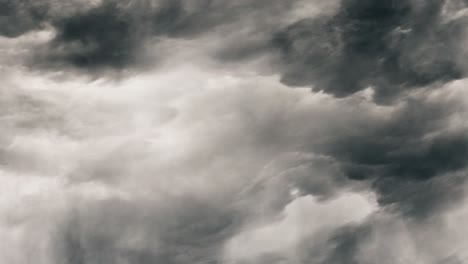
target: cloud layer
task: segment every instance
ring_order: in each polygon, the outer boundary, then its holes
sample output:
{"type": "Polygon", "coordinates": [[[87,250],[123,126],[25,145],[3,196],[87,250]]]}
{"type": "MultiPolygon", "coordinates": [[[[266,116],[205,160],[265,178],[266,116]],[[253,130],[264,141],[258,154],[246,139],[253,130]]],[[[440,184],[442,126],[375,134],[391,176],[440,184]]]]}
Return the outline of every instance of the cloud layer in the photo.
{"type": "Polygon", "coordinates": [[[3,81],[0,90],[0,193],[0,235],[6,246],[0,250],[0,263],[76,264],[295,263],[422,263],[468,263],[465,221],[468,216],[466,189],[468,142],[465,50],[466,0],[382,1],[352,0],[330,1],[177,0],[117,1],[112,0],[34,1],[0,1],[6,8],[0,12],[0,73],[3,81]]]}
{"type": "Polygon", "coordinates": [[[464,63],[466,56],[462,42],[465,38],[466,17],[450,9],[451,5],[456,5],[457,11],[465,7],[465,3],[452,3],[458,1],[387,1],[383,2],[360,0],[342,0],[337,12],[331,16],[321,16],[317,18],[307,18],[294,23],[279,32],[275,39],[275,43],[281,51],[286,64],[282,81],[287,84],[298,85],[313,85],[315,90],[321,90],[342,97],[370,87],[375,89],[377,100],[385,102],[410,89],[427,86],[436,82],[442,83],[452,80],[462,78],[465,74],[466,67],[464,63]]]}

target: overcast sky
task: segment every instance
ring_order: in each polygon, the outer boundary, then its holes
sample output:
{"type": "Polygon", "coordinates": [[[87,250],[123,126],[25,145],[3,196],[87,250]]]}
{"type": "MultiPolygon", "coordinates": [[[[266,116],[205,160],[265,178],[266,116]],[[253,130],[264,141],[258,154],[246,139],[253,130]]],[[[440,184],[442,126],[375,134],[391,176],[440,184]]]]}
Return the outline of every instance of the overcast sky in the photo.
{"type": "Polygon", "coordinates": [[[468,90],[468,1],[462,0],[7,0],[0,0],[0,264],[401,264],[468,264],[468,181],[468,90]]]}

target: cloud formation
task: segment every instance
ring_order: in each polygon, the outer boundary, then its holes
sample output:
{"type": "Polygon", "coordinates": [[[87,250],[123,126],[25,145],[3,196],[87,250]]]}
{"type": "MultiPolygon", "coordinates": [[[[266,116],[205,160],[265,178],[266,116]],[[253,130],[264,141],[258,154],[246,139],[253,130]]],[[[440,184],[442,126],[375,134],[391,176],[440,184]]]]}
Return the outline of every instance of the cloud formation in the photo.
{"type": "Polygon", "coordinates": [[[285,84],[293,86],[311,86],[313,90],[326,92],[339,97],[344,97],[370,87],[375,90],[375,100],[380,103],[388,103],[411,90],[432,85],[436,86],[465,77],[466,68],[466,52],[464,48],[466,17],[463,11],[466,6],[465,2],[456,0],[442,1],[390,1],[382,2],[354,0],[331,1],[328,5],[316,0],[311,4],[306,1],[241,1],[237,2],[204,0],[196,1],[168,1],[156,0],[120,2],[111,0],[97,1],[73,1],[67,4],[44,0],[39,2],[17,1],[7,1],[7,14],[1,18],[5,21],[1,34],[8,37],[17,37],[27,32],[47,25],[55,31],[55,36],[36,54],[34,63],[42,67],[46,65],[70,65],[82,70],[105,69],[121,70],[170,58],[159,54],[147,61],[151,48],[165,39],[219,42],[213,43],[206,55],[222,61],[255,60],[261,54],[271,57],[285,84]],[[236,45],[221,39],[232,36],[236,45]],[[303,14],[297,10],[311,9],[303,14]]]}
{"type": "MultiPolygon", "coordinates": [[[[203,0],[190,1],[178,0],[174,1],[158,0],[128,1],[124,3],[112,0],[94,1],[78,0],[63,3],[47,0],[31,3],[27,1],[7,1],[7,16],[2,17],[5,25],[0,32],[5,37],[16,37],[36,29],[51,27],[55,32],[55,36],[36,56],[37,64],[43,66],[48,64],[71,65],[81,69],[95,69],[108,68],[116,70],[120,70],[140,64],[144,59],[146,47],[162,38],[179,39],[191,39],[220,30],[227,30],[237,32],[244,30],[265,30],[269,24],[278,24],[269,18],[290,9],[294,2],[274,1],[240,1],[236,2],[203,0]],[[246,25],[240,23],[239,18],[251,22],[246,25]]],[[[238,52],[250,54],[247,50],[256,48],[249,45],[261,45],[263,49],[267,43],[255,44],[246,41],[246,46],[244,50],[238,52]]]]}
{"type": "Polygon", "coordinates": [[[0,90],[0,193],[0,234],[6,247],[0,250],[0,263],[78,264],[293,263],[393,263],[467,263],[465,225],[468,215],[466,191],[468,140],[465,46],[466,1],[383,1],[352,0],[330,1],[177,0],[117,1],[112,0],[28,1],[5,1],[0,18],[0,75],[3,81],[0,90]],[[292,85],[313,89],[292,89],[292,85]]]}
{"type": "Polygon", "coordinates": [[[467,22],[465,16],[455,12],[465,7],[465,3],[458,1],[387,1],[383,2],[360,0],[342,0],[335,15],[300,20],[278,32],[274,39],[274,43],[281,52],[285,65],[283,72],[282,81],[287,84],[299,86],[312,85],[316,91],[322,90],[340,97],[344,97],[369,87],[374,87],[376,100],[383,102],[387,102],[407,90],[462,78],[466,71],[465,59],[466,53],[462,43],[466,36],[465,27],[467,22]],[[450,10],[451,5],[456,5],[455,10],[450,10]]]}

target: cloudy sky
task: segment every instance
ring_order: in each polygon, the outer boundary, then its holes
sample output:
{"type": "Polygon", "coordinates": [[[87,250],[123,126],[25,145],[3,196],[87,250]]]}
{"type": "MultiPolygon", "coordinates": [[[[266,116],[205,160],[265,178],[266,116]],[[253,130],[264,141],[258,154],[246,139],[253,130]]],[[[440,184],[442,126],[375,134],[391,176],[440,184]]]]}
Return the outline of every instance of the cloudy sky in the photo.
{"type": "Polygon", "coordinates": [[[468,181],[468,38],[468,0],[29,0],[0,0],[0,264],[435,264],[468,264],[468,181]]]}

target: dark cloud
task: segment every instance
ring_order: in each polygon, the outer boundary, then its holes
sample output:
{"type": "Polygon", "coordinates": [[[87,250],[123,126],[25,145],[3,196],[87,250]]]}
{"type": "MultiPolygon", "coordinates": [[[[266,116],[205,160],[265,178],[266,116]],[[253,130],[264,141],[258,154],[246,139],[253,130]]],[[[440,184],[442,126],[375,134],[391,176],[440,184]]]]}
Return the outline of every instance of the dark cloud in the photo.
{"type": "MultiPolygon", "coordinates": [[[[98,5],[62,15],[49,16],[42,19],[51,24],[56,31],[56,35],[42,52],[36,53],[35,63],[43,66],[48,64],[59,65],[72,65],[78,68],[87,69],[105,68],[116,69],[122,69],[145,62],[145,47],[160,38],[181,39],[189,39],[216,32],[220,28],[230,26],[224,29],[232,34],[243,30],[242,19],[249,21],[248,28],[257,27],[256,23],[261,24],[266,23],[264,20],[274,14],[289,9],[293,2],[275,1],[240,1],[233,3],[226,1],[201,0],[191,1],[178,0],[172,1],[165,0],[151,1],[131,1],[123,3],[115,0],[105,0],[98,5]]],[[[259,52],[266,47],[266,42],[257,47],[249,47],[253,45],[246,40],[245,48],[237,51],[238,55],[230,55],[236,57],[240,56],[245,57],[259,52]]],[[[28,6],[28,10],[37,10],[33,6],[28,6]]],[[[26,32],[22,30],[18,34],[26,32]]]]}
{"type": "Polygon", "coordinates": [[[35,29],[39,29],[48,17],[49,6],[47,2],[40,0],[36,1],[32,0],[0,0],[0,35],[12,38],[19,36],[27,32],[35,29]]]}
{"type": "Polygon", "coordinates": [[[444,103],[410,99],[387,119],[379,121],[363,129],[358,129],[326,142],[322,142],[324,151],[341,163],[345,172],[351,179],[371,181],[379,196],[379,202],[385,206],[394,206],[400,211],[411,216],[417,217],[430,215],[440,208],[460,198],[463,191],[460,187],[464,177],[455,173],[467,167],[468,163],[465,158],[468,154],[468,139],[466,131],[446,131],[449,124],[450,117],[457,114],[460,108],[459,102],[451,102],[451,106],[444,103]]]}
{"type": "MultiPolygon", "coordinates": [[[[408,0],[378,2],[374,1],[342,0],[334,14],[324,14],[302,19],[278,30],[288,18],[288,13],[299,1],[256,1],[246,0],[233,2],[221,0],[171,1],[164,0],[126,1],[105,0],[96,5],[84,2],[72,5],[75,9],[49,1],[24,1],[6,1],[4,15],[0,18],[6,21],[0,34],[13,37],[48,24],[55,29],[56,35],[45,48],[37,51],[34,64],[41,66],[49,65],[70,65],[82,69],[123,69],[148,62],[147,49],[161,38],[178,39],[192,39],[212,33],[210,40],[217,42],[207,54],[222,62],[244,62],[265,54],[274,57],[279,53],[282,82],[292,86],[312,86],[315,91],[321,90],[339,97],[344,97],[369,87],[375,88],[375,99],[382,103],[391,102],[398,95],[412,89],[462,78],[465,72],[463,44],[459,44],[465,33],[466,17],[462,15],[454,16],[454,0],[440,1],[433,0],[421,1],[408,0]]],[[[466,2],[460,2],[458,8],[463,8],[466,2]]]]}
{"type": "Polygon", "coordinates": [[[63,63],[86,69],[105,68],[122,69],[136,64],[141,61],[145,45],[152,36],[165,36],[169,34],[183,34],[183,30],[191,31],[185,26],[193,24],[184,22],[187,15],[182,2],[178,1],[133,1],[126,3],[108,0],[93,8],[54,20],[53,24],[58,33],[51,42],[46,55],[43,59],[58,63],[63,63]]]}
{"type": "MultiPolygon", "coordinates": [[[[454,11],[467,6],[467,1],[407,0],[403,1],[341,0],[337,9],[329,14],[284,16],[298,1],[270,0],[167,0],[70,2],[70,8],[55,1],[0,1],[0,34],[10,41],[27,32],[49,27],[56,32],[36,53],[36,67],[52,65],[99,72],[103,69],[119,72],[142,64],[148,54],[157,50],[153,45],[166,40],[195,43],[188,53],[203,45],[200,55],[216,61],[242,64],[265,54],[273,61],[277,58],[283,83],[292,86],[310,86],[327,94],[315,94],[287,89],[274,78],[257,76],[264,68],[248,74],[221,70],[209,65],[198,72],[184,65],[153,72],[151,76],[137,76],[123,83],[100,80],[91,84],[77,79],[57,82],[40,75],[33,78],[21,73],[10,78],[33,83],[16,88],[5,81],[0,93],[0,116],[4,128],[0,134],[0,173],[7,186],[17,186],[20,192],[10,191],[9,196],[19,206],[0,203],[1,223],[22,231],[9,236],[19,249],[24,244],[35,255],[35,249],[53,257],[48,263],[81,264],[115,263],[168,264],[238,262],[225,257],[228,246],[242,244],[245,237],[259,235],[260,239],[250,244],[269,243],[261,237],[285,239],[293,249],[281,248],[277,253],[253,249],[251,255],[242,255],[238,249],[231,250],[240,263],[363,263],[363,255],[374,257],[370,245],[376,241],[377,257],[383,249],[396,248],[389,256],[405,252],[392,243],[404,241],[397,230],[416,242],[434,237],[438,230],[420,234],[414,223],[428,229],[441,227],[448,211],[456,207],[464,196],[468,150],[464,92],[442,84],[464,77],[466,64],[463,50],[466,16],[454,11]],[[323,210],[290,210],[300,202],[333,211],[343,210],[343,221],[323,223],[323,210]],[[47,237],[49,250],[24,242],[41,235],[47,237]],[[363,218],[347,220],[348,212],[362,211],[363,218]],[[359,92],[369,87],[374,87],[374,100],[359,92]],[[345,204],[337,206],[322,201],[340,197],[345,204]],[[284,230],[298,233],[269,236],[270,230],[284,230]],[[350,192],[362,198],[366,202],[358,203],[347,196],[350,192]],[[37,215],[41,217],[32,225],[27,221],[37,215]],[[313,226],[301,233],[300,224],[313,226]]],[[[437,252],[430,256],[432,263],[463,263],[457,254],[437,252]]],[[[178,45],[160,58],[170,58],[183,50],[178,45]]],[[[428,241],[416,249],[437,249],[428,241]]],[[[205,59],[188,55],[198,67],[205,59]]],[[[12,253],[12,263],[27,263],[12,253]]]]}
{"type": "Polygon", "coordinates": [[[132,63],[142,38],[142,34],[136,26],[138,23],[137,18],[123,12],[116,3],[105,3],[84,13],[80,13],[56,22],[57,35],[51,44],[52,53],[50,59],[59,59],[70,63],[78,67],[88,67],[92,68],[107,65],[117,68],[123,67],[132,63]]]}
{"type": "Polygon", "coordinates": [[[397,95],[407,90],[425,86],[438,82],[442,83],[463,77],[465,72],[460,60],[466,57],[460,44],[467,21],[465,17],[447,19],[443,14],[445,5],[451,2],[434,0],[422,1],[400,1],[342,0],[336,15],[300,20],[278,32],[274,38],[273,43],[280,51],[284,63],[282,80],[285,84],[297,86],[312,85],[315,91],[321,90],[339,97],[343,97],[372,86],[375,91],[375,99],[380,102],[389,102],[397,95]]]}

